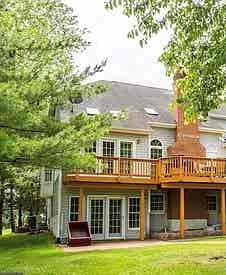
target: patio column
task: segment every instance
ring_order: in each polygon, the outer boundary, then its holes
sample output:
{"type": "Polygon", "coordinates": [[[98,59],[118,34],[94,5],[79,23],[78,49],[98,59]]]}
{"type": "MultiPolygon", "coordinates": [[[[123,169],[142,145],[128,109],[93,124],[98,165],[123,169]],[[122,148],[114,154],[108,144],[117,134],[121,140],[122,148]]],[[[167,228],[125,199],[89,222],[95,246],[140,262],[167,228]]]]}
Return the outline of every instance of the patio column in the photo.
{"type": "Polygon", "coordinates": [[[142,240],[143,241],[145,237],[145,208],[144,193],[144,189],[141,189],[140,194],[140,240],[142,240]]]}
{"type": "Polygon", "coordinates": [[[79,192],[79,214],[78,221],[83,221],[83,208],[84,196],[84,192],[83,188],[80,187],[79,192]]]}
{"type": "Polygon", "coordinates": [[[226,233],[226,224],[225,209],[225,189],[221,189],[221,222],[222,234],[225,235],[226,233]]]}
{"type": "Polygon", "coordinates": [[[180,189],[180,238],[183,239],[184,237],[184,211],[185,213],[184,208],[184,189],[182,186],[180,189]]]}

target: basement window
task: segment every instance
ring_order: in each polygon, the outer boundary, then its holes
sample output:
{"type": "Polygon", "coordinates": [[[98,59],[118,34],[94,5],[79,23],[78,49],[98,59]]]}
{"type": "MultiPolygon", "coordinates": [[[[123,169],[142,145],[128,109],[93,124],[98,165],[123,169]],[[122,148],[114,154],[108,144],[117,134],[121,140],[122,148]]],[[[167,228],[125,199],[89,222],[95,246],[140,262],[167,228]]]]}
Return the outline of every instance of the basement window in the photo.
{"type": "Polygon", "coordinates": [[[208,211],[213,211],[214,213],[217,209],[217,199],[216,195],[208,195],[207,198],[207,207],[208,211]]]}
{"type": "Polygon", "coordinates": [[[165,198],[164,194],[153,194],[155,193],[151,194],[151,213],[154,214],[164,214],[165,210],[165,198]]]}

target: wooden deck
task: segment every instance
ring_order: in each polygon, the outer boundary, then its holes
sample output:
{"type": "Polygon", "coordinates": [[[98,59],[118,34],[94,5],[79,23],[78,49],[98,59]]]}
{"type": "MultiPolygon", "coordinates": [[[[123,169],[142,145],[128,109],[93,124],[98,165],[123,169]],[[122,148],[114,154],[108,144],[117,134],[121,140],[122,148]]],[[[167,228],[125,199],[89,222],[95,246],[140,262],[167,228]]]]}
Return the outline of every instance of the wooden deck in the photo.
{"type": "Polygon", "coordinates": [[[64,177],[64,184],[71,184],[72,182],[89,183],[116,183],[148,185],[181,183],[191,183],[226,184],[226,159],[197,158],[181,156],[162,158],[157,160],[145,159],[139,159],[97,156],[97,160],[96,167],[88,168],[84,170],[80,170],[76,169],[68,173],[64,177]]]}

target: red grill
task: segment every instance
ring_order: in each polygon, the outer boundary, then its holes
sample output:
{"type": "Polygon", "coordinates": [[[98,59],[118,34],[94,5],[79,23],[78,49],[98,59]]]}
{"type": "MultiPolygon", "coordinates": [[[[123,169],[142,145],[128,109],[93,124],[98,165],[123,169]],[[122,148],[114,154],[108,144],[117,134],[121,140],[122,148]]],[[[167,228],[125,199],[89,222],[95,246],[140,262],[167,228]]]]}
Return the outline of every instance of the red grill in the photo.
{"type": "Polygon", "coordinates": [[[68,225],[68,245],[76,247],[77,246],[86,246],[91,245],[91,236],[89,228],[87,222],[81,222],[75,221],[77,222],[69,222],[68,225]]]}

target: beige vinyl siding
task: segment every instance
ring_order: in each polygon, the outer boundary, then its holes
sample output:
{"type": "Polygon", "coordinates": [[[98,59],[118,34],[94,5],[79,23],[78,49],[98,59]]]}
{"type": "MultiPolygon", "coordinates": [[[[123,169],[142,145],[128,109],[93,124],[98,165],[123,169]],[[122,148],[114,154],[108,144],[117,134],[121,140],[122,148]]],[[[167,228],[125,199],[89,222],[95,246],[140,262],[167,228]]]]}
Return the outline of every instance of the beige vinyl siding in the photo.
{"type": "Polygon", "coordinates": [[[201,133],[200,138],[201,143],[203,144],[206,149],[207,157],[221,157],[226,158],[226,148],[224,148],[224,144],[222,140],[222,136],[221,134],[213,133],[201,133]]]}

